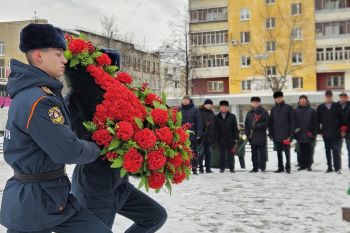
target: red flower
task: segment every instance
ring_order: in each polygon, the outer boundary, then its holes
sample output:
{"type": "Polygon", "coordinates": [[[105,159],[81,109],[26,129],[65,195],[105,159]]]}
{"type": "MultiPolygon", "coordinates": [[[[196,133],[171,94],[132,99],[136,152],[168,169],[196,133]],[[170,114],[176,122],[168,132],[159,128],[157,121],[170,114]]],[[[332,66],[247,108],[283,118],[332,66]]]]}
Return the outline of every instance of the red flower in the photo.
{"type": "Polygon", "coordinates": [[[96,58],[96,60],[99,66],[108,65],[112,64],[111,63],[111,60],[107,54],[103,53],[102,52],[102,56],[101,54],[100,56],[96,58]]]}
{"type": "Polygon", "coordinates": [[[72,35],[66,33],[64,37],[65,37],[65,40],[69,43],[74,39],[72,35]]]}
{"type": "Polygon", "coordinates": [[[307,134],[308,137],[313,138],[314,138],[314,136],[312,132],[310,131],[308,131],[307,134]]]}
{"type": "Polygon", "coordinates": [[[291,141],[288,139],[286,139],[282,141],[283,144],[288,146],[291,145],[291,141]]]}
{"type": "Polygon", "coordinates": [[[122,140],[126,141],[132,138],[132,137],[134,133],[133,127],[129,122],[121,121],[123,122],[119,122],[117,126],[116,135],[117,137],[122,139],[122,140]]]}
{"type": "Polygon", "coordinates": [[[182,183],[182,181],[186,178],[186,174],[182,171],[182,173],[181,173],[177,171],[174,175],[172,182],[172,183],[177,184],[182,183]]]}
{"type": "Polygon", "coordinates": [[[166,162],[166,158],[164,155],[164,148],[162,148],[155,151],[150,152],[147,157],[147,164],[149,169],[152,170],[158,170],[162,168],[163,168],[166,162]]]}
{"type": "Polygon", "coordinates": [[[161,103],[161,101],[160,97],[153,93],[151,93],[147,95],[144,101],[145,101],[145,103],[149,105],[153,105],[153,101],[157,101],[157,102],[161,103]]]}
{"type": "Polygon", "coordinates": [[[134,138],[135,142],[143,149],[149,149],[153,147],[156,143],[157,138],[156,137],[152,130],[146,128],[139,131],[140,132],[135,133],[134,138]]]}
{"type": "Polygon", "coordinates": [[[181,154],[177,154],[176,156],[173,157],[175,158],[169,159],[169,163],[170,163],[176,168],[180,167],[183,163],[182,155],[181,154]]]}
{"type": "Polygon", "coordinates": [[[91,53],[95,51],[95,47],[93,45],[89,40],[87,43],[88,51],[91,53]]]}
{"type": "Polygon", "coordinates": [[[133,82],[133,79],[128,73],[124,72],[119,72],[117,75],[117,79],[121,82],[123,83],[130,84],[133,82]]]}
{"type": "Polygon", "coordinates": [[[183,128],[180,128],[176,129],[176,131],[177,135],[178,133],[179,139],[179,143],[181,144],[185,143],[188,138],[188,136],[186,132],[183,128]]]}
{"type": "Polygon", "coordinates": [[[104,147],[108,147],[110,143],[113,139],[113,136],[111,136],[108,130],[104,129],[100,129],[93,133],[92,138],[97,144],[102,146],[103,145],[104,147]]]}
{"type": "Polygon", "coordinates": [[[162,109],[155,109],[151,111],[151,115],[154,121],[154,123],[159,125],[162,126],[166,124],[168,120],[168,112],[162,109]]]}
{"type": "Polygon", "coordinates": [[[68,45],[68,49],[74,54],[78,54],[83,52],[84,51],[88,51],[89,48],[87,44],[83,39],[77,38],[76,39],[72,39],[70,43],[68,45]]]}
{"type": "Polygon", "coordinates": [[[143,158],[139,152],[136,149],[132,148],[124,155],[124,160],[123,167],[126,171],[131,172],[137,172],[141,167],[143,163],[143,158]]]}
{"type": "Polygon", "coordinates": [[[178,110],[175,108],[171,109],[168,110],[172,112],[171,113],[173,123],[176,123],[177,121],[177,114],[178,110]]]}
{"type": "Polygon", "coordinates": [[[172,133],[170,128],[165,126],[166,127],[159,128],[161,129],[156,129],[155,132],[156,135],[159,140],[164,142],[168,145],[172,145],[171,144],[173,140],[173,133],[172,133]]]}
{"type": "Polygon", "coordinates": [[[152,175],[148,177],[149,187],[153,189],[159,189],[164,185],[165,181],[165,175],[163,173],[159,173],[155,172],[151,174],[152,175]]]}
{"type": "Polygon", "coordinates": [[[343,132],[347,132],[348,128],[346,125],[342,125],[340,128],[340,131],[343,132]]]}
{"type": "Polygon", "coordinates": [[[106,157],[107,160],[111,161],[118,157],[118,154],[117,154],[113,152],[108,152],[105,157],[106,157]]]}

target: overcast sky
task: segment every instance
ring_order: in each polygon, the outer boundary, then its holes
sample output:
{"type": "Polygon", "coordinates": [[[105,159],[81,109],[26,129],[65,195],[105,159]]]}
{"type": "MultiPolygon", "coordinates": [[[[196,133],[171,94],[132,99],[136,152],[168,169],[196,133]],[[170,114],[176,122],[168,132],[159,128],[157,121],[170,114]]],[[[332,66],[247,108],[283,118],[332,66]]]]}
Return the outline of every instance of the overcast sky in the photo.
{"type": "Polygon", "coordinates": [[[115,15],[120,33],[134,32],[137,42],[143,44],[145,37],[147,50],[154,50],[158,48],[162,42],[168,38],[170,30],[168,26],[169,21],[175,21],[179,18],[181,13],[186,9],[187,0],[1,0],[1,8],[0,21],[25,20],[34,18],[35,10],[37,17],[46,19],[51,23],[63,27],[71,29],[78,27],[91,30],[97,32],[102,32],[100,17],[104,15],[108,16],[115,15]]]}

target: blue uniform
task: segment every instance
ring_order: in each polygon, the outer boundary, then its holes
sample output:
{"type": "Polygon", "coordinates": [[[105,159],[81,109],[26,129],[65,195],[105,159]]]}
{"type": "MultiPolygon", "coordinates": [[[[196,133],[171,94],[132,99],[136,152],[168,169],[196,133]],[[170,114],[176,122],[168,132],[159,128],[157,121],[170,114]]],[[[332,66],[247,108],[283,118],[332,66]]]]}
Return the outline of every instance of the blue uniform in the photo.
{"type": "MultiPolygon", "coordinates": [[[[11,72],[8,84],[8,92],[13,100],[9,110],[8,119],[6,127],[6,136],[4,142],[4,159],[17,172],[23,174],[40,174],[57,170],[63,168],[65,164],[75,163],[80,164],[90,163],[95,161],[100,151],[98,147],[93,143],[78,139],[71,129],[69,113],[64,103],[61,93],[63,86],[61,82],[52,78],[41,70],[33,66],[24,64],[15,60],[11,60],[11,72]]],[[[51,232],[111,232],[97,219],[80,206],[78,202],[70,193],[70,181],[66,175],[56,179],[43,182],[23,182],[13,178],[8,180],[3,194],[0,217],[0,222],[12,232],[32,232],[36,231],[51,232]],[[92,230],[91,226],[99,227],[92,230]]]]}
{"type": "MultiPolygon", "coordinates": [[[[127,176],[120,178],[120,169],[116,169],[110,168],[110,162],[102,159],[98,159],[90,164],[77,165],[74,171],[72,181],[72,192],[81,204],[102,221],[111,229],[117,213],[130,219],[135,222],[125,233],[153,233],[163,226],[167,218],[167,214],[165,209],[155,201],[129,183],[127,176]]],[[[66,97],[67,105],[72,117],[72,127],[79,137],[83,139],[90,140],[90,135],[84,128],[82,122],[83,117],[76,103],[74,92],[66,97]]]]}

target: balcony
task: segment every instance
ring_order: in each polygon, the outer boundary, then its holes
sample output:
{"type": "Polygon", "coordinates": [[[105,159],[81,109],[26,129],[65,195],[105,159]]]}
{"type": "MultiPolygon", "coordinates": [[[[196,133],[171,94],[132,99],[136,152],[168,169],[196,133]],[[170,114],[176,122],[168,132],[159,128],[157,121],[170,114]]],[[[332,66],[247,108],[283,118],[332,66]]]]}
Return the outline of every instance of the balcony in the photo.
{"type": "Polygon", "coordinates": [[[199,68],[195,68],[191,70],[192,74],[192,77],[198,79],[203,78],[215,78],[228,77],[229,75],[229,67],[227,66],[223,67],[213,67],[199,68]]]}

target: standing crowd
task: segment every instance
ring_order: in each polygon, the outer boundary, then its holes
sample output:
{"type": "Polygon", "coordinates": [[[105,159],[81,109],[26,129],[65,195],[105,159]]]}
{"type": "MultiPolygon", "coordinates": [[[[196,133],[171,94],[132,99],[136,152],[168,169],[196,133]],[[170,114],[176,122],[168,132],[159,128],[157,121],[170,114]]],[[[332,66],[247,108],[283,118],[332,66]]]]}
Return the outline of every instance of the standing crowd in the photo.
{"type": "Polygon", "coordinates": [[[227,166],[231,173],[235,173],[235,160],[234,155],[240,152],[248,141],[251,147],[253,168],[250,172],[254,173],[259,171],[266,172],[266,164],[268,156],[267,142],[268,136],[273,143],[278,159],[278,169],[274,172],[279,173],[286,172],[291,174],[291,142],[296,139],[295,150],[297,154],[298,170],[312,171],[312,165],[314,161],[314,152],[317,135],[321,135],[324,141],[327,164],[326,173],[334,172],[341,173],[341,149],[343,141],[345,141],[348,154],[348,167],[350,170],[350,104],[347,93],[340,93],[338,102],[334,101],[332,91],[325,91],[324,102],[315,109],[311,107],[309,100],[306,95],[301,95],[295,108],[285,102],[283,92],[275,92],[273,96],[275,104],[269,113],[261,104],[261,98],[256,96],[251,98],[251,108],[246,115],[244,125],[245,142],[240,142],[239,131],[236,115],[229,110],[229,102],[225,100],[220,101],[220,112],[215,115],[213,101],[209,99],[205,100],[202,106],[196,107],[189,96],[184,96],[180,110],[183,115],[182,122],[190,124],[192,133],[190,138],[194,154],[192,162],[192,170],[194,175],[198,175],[198,167],[200,173],[204,173],[204,164],[206,173],[212,173],[211,162],[213,147],[217,146],[220,154],[219,165],[222,174],[227,166]],[[286,161],[284,165],[284,156],[286,161]]]}

